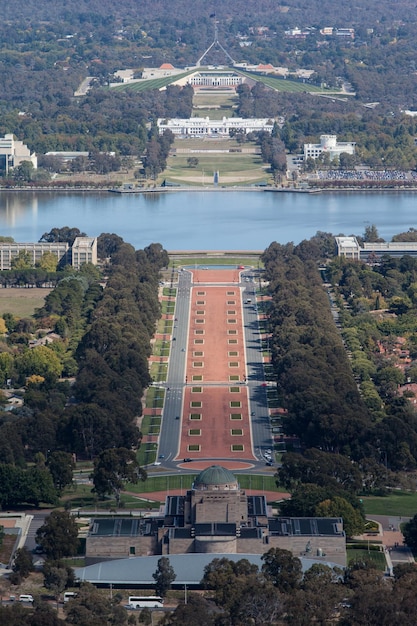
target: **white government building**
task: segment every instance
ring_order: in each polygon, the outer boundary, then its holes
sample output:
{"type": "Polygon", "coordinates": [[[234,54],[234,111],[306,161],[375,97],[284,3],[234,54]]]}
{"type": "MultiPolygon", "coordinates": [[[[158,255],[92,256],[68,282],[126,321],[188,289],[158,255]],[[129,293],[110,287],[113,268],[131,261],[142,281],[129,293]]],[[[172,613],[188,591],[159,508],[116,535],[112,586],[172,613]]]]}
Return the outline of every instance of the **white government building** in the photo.
{"type": "Polygon", "coordinates": [[[25,161],[32,163],[33,167],[37,170],[37,157],[35,153],[31,153],[28,147],[21,141],[15,139],[13,134],[6,134],[2,139],[0,136],[0,168],[7,173],[12,169],[18,166],[25,161]]]}
{"type": "Polygon", "coordinates": [[[53,243],[43,242],[32,242],[28,243],[8,242],[0,243],[0,271],[12,269],[12,259],[18,256],[22,252],[27,253],[33,266],[35,266],[46,252],[52,253],[57,257],[57,261],[63,265],[71,265],[76,269],[80,269],[81,265],[88,263],[97,264],[97,238],[85,237],[76,237],[72,246],[65,242],[57,242],[53,243]]]}
{"type": "Polygon", "coordinates": [[[228,118],[223,116],[222,120],[211,120],[207,117],[202,118],[198,117],[188,118],[189,119],[173,118],[171,119],[159,118],[157,123],[161,135],[166,130],[170,130],[174,135],[187,136],[215,136],[228,137],[231,130],[242,131],[246,134],[253,132],[265,131],[271,133],[274,126],[274,120],[270,118],[253,118],[249,119],[234,117],[228,118]]]}
{"type": "Polygon", "coordinates": [[[364,242],[360,244],[355,236],[335,236],[337,255],[341,257],[354,260],[378,262],[385,255],[392,257],[400,258],[406,255],[417,257],[417,242],[413,241],[407,242],[400,241],[396,242],[364,242]]]}
{"type": "Polygon", "coordinates": [[[317,159],[323,152],[327,152],[329,155],[331,160],[336,157],[340,156],[340,154],[345,153],[353,155],[355,152],[355,148],[356,142],[337,142],[337,136],[324,134],[320,136],[320,144],[315,144],[309,143],[304,145],[304,160],[310,158],[317,159]]]}

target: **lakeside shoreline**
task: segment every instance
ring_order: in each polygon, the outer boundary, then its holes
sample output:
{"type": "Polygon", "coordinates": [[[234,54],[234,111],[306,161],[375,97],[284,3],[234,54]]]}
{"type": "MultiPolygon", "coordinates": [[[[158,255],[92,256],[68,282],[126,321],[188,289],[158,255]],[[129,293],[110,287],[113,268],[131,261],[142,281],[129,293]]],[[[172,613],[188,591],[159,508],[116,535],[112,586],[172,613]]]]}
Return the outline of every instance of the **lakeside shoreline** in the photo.
{"type": "Polygon", "coordinates": [[[352,193],[375,193],[373,192],[401,193],[408,192],[413,193],[417,193],[417,186],[412,187],[402,186],[375,186],[366,188],[353,186],[345,187],[310,187],[306,188],[284,187],[256,187],[238,186],[209,186],[199,187],[189,186],[167,187],[137,188],[116,188],[112,187],[100,188],[93,188],[89,186],[83,187],[69,187],[65,188],[57,187],[16,187],[6,188],[0,187],[0,193],[5,192],[17,193],[21,192],[32,193],[58,193],[62,194],[85,193],[90,193],[94,194],[101,193],[106,194],[110,192],[122,195],[155,194],[175,193],[184,192],[208,192],[212,193],[227,192],[257,192],[280,193],[310,194],[348,192],[352,193]]]}

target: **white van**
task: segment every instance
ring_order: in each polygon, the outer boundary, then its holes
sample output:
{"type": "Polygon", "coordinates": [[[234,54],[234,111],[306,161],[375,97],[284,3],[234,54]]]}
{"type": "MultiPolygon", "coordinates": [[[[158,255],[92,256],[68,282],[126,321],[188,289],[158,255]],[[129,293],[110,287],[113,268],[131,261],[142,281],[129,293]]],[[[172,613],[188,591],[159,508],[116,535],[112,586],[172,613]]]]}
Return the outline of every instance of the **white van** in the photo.
{"type": "Polygon", "coordinates": [[[19,597],[19,601],[22,602],[28,602],[33,603],[33,596],[29,594],[21,594],[19,597]]]}
{"type": "Polygon", "coordinates": [[[63,602],[65,603],[74,598],[78,595],[77,594],[76,592],[68,591],[66,592],[64,592],[63,598],[63,602]]]}

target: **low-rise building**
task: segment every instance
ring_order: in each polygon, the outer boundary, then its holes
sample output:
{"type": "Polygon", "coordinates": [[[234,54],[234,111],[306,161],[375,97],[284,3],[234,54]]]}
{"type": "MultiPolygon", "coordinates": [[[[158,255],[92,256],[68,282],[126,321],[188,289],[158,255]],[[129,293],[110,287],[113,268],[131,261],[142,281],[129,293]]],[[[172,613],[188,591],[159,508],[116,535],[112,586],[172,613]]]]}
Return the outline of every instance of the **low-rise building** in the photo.
{"type": "Polygon", "coordinates": [[[12,269],[12,259],[18,256],[22,252],[27,254],[32,266],[35,266],[41,259],[43,255],[47,252],[54,254],[57,258],[58,263],[65,265],[70,262],[69,247],[68,243],[62,242],[51,243],[41,242],[20,243],[16,242],[10,243],[0,243],[0,271],[12,269]]]}
{"type": "Polygon", "coordinates": [[[314,144],[310,143],[304,144],[304,158],[305,160],[309,158],[316,159],[323,153],[328,153],[331,160],[336,157],[340,157],[340,154],[345,153],[353,155],[355,152],[355,148],[356,142],[337,142],[337,135],[326,135],[320,135],[320,144],[314,144]]]}
{"type": "Polygon", "coordinates": [[[337,255],[349,259],[376,262],[380,260],[382,256],[401,257],[407,255],[417,257],[417,242],[365,242],[360,245],[356,237],[352,236],[339,236],[335,237],[336,245],[337,255]]]}
{"type": "Polygon", "coordinates": [[[12,269],[12,259],[18,256],[21,252],[25,252],[28,256],[32,266],[36,266],[46,252],[54,254],[57,258],[57,261],[61,266],[69,264],[78,269],[85,263],[97,264],[97,238],[83,237],[77,237],[72,246],[65,242],[56,242],[52,243],[42,242],[32,242],[28,243],[8,242],[0,243],[0,271],[12,269]]]}
{"type": "Polygon", "coordinates": [[[263,131],[271,133],[274,126],[274,120],[270,118],[253,118],[249,119],[234,117],[228,118],[223,116],[222,120],[211,120],[207,117],[202,118],[196,117],[186,119],[176,118],[169,119],[159,118],[157,122],[160,135],[166,130],[170,130],[174,135],[183,136],[195,136],[199,137],[212,136],[229,137],[231,131],[237,131],[246,133],[263,131]]]}
{"type": "Polygon", "coordinates": [[[338,37],[354,39],[355,35],[355,32],[354,28],[337,28],[334,33],[336,37],[338,37]]]}
{"type": "Polygon", "coordinates": [[[23,142],[16,139],[13,134],[5,134],[4,138],[0,138],[0,171],[3,171],[7,174],[12,169],[19,166],[22,162],[26,161],[31,163],[36,170],[37,166],[37,157],[35,153],[31,153],[28,147],[23,142]]]}
{"type": "Polygon", "coordinates": [[[63,163],[67,163],[73,161],[78,158],[82,157],[85,158],[89,158],[89,151],[50,151],[45,153],[45,156],[49,157],[53,157],[57,159],[63,163]]]}
{"type": "Polygon", "coordinates": [[[236,87],[244,82],[243,76],[231,70],[229,71],[219,71],[212,69],[214,70],[200,70],[192,74],[188,77],[187,82],[194,87],[209,87],[213,88],[230,87],[236,87]]]}

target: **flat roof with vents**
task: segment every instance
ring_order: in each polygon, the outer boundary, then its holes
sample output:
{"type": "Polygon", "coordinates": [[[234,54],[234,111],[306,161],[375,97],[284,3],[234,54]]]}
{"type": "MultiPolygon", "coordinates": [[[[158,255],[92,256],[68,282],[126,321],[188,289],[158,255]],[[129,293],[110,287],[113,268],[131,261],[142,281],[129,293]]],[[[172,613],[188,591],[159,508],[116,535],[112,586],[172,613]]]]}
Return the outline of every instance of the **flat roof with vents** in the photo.
{"type": "Polygon", "coordinates": [[[271,536],[331,536],[340,536],[344,535],[342,518],[268,518],[269,531],[271,536]]]}
{"type": "Polygon", "coordinates": [[[156,531],[157,525],[155,521],[150,519],[124,518],[105,518],[101,519],[93,519],[89,532],[89,536],[112,537],[119,537],[123,536],[128,537],[150,535],[156,531]]]}

